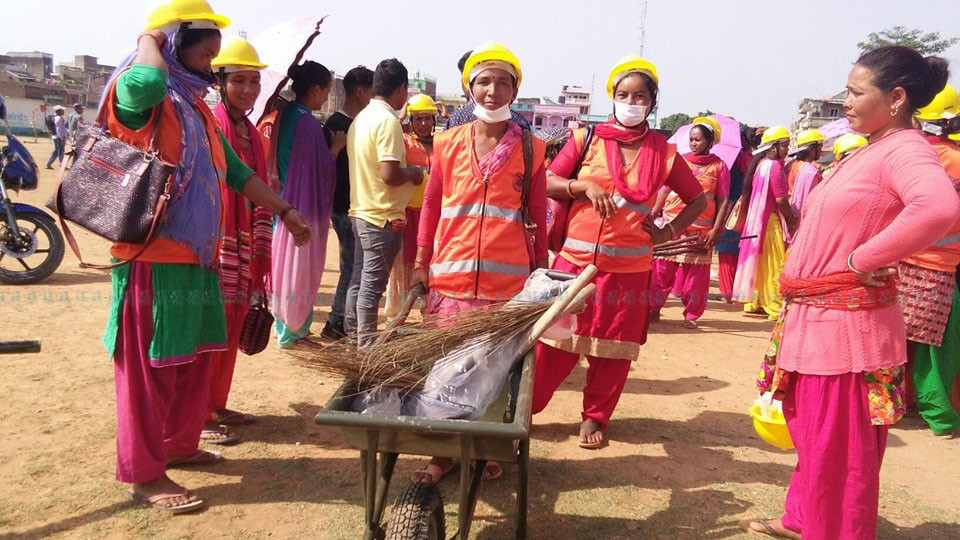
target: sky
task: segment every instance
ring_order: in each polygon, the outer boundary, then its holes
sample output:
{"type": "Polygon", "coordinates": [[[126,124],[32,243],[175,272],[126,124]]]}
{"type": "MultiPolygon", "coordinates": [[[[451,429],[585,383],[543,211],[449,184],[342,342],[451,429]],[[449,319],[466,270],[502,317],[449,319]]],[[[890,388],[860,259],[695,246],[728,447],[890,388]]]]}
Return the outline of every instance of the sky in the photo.
{"type": "MultiPolygon", "coordinates": [[[[757,1],[649,0],[643,56],[657,65],[660,77],[660,117],[677,112],[692,114],[708,109],[753,125],[787,124],[794,120],[801,98],[826,96],[843,90],[849,69],[859,53],[856,44],[869,34],[897,24],[960,37],[960,16],[956,0],[924,0],[916,3],[891,0],[808,0],[804,2],[757,1]]],[[[363,0],[209,0],[217,12],[232,18],[232,25],[223,32],[226,38],[242,30],[253,36],[273,23],[313,15],[329,15],[307,56],[342,74],[359,63],[372,68],[383,58],[398,57],[413,75],[419,70],[437,77],[439,93],[459,93],[457,61],[463,52],[491,38],[504,44],[518,56],[524,73],[519,96],[556,98],[564,84],[594,88],[593,114],[606,114],[612,107],[604,89],[609,71],[621,56],[640,52],[641,2],[597,0],[486,0],[479,2],[428,0],[383,1],[363,0]]],[[[149,0],[2,0],[5,14],[0,40],[0,52],[37,50],[53,53],[55,63],[71,62],[74,54],[96,55],[103,64],[115,64],[133,48],[137,34],[144,28],[149,0]]],[[[955,67],[951,82],[960,84],[960,44],[942,53],[955,67]]]]}

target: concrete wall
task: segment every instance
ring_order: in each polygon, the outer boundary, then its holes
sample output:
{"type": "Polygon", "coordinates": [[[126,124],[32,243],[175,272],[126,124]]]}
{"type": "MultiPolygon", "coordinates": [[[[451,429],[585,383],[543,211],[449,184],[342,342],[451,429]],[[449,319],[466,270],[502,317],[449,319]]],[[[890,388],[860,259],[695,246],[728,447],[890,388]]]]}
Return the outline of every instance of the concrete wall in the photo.
{"type": "Polygon", "coordinates": [[[39,109],[43,101],[22,98],[10,97],[5,97],[5,101],[7,109],[7,119],[13,133],[19,135],[34,135],[34,133],[45,134],[45,124],[43,116],[39,109]]]}

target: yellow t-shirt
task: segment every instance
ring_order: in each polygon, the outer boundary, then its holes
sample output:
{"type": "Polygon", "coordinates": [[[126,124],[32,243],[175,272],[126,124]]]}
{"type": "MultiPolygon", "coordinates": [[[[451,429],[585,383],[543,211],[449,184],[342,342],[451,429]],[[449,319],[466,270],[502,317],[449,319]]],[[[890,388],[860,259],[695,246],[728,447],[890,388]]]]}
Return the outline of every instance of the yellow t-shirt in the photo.
{"type": "Polygon", "coordinates": [[[350,205],[349,216],[361,219],[382,228],[390,221],[404,218],[406,207],[412,196],[416,186],[410,182],[397,187],[387,185],[380,176],[380,162],[395,161],[405,166],[405,148],[402,128],[391,107],[384,101],[373,99],[356,117],[348,130],[347,141],[350,175],[350,205]]]}

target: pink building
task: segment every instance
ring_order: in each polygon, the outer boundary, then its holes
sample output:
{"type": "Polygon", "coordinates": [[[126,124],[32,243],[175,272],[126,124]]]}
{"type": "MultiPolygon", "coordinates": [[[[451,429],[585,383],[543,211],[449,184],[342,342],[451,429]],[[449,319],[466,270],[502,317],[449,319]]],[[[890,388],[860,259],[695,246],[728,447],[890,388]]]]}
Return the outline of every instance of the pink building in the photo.
{"type": "Polygon", "coordinates": [[[559,128],[564,127],[573,128],[577,127],[581,112],[580,106],[573,104],[558,104],[557,103],[536,104],[534,108],[534,117],[533,126],[536,128],[559,128]]]}

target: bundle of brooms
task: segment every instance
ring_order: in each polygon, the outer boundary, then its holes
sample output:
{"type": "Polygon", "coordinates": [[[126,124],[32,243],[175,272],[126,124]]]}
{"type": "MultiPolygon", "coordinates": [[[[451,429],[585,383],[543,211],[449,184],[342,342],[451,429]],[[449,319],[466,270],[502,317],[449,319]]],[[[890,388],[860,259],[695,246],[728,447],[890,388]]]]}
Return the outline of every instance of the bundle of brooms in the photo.
{"type": "Polygon", "coordinates": [[[597,271],[591,264],[570,284],[566,291],[551,302],[522,302],[494,304],[456,313],[450,316],[433,316],[422,322],[403,326],[403,332],[393,332],[409,311],[412,295],[405,302],[400,315],[382,332],[377,334],[373,345],[359,349],[355,340],[345,339],[325,346],[309,339],[304,346],[290,351],[291,355],[306,366],[331,376],[354,382],[358,392],[392,387],[404,394],[420,390],[436,362],[456,361],[461,355],[478,348],[494,346],[525,333],[526,338],[517,352],[519,356],[531,348],[543,333],[563,315],[580,308],[595,289],[590,283],[597,271]]]}
{"type": "MultiPolygon", "coordinates": [[[[691,235],[659,244],[653,246],[653,255],[662,257],[673,256],[690,253],[695,254],[705,254],[709,252],[707,248],[703,237],[696,235],[691,235]]],[[[718,241],[717,244],[724,243],[734,243],[749,239],[756,238],[756,234],[752,236],[742,236],[718,241]]]]}

